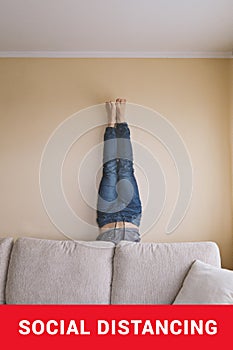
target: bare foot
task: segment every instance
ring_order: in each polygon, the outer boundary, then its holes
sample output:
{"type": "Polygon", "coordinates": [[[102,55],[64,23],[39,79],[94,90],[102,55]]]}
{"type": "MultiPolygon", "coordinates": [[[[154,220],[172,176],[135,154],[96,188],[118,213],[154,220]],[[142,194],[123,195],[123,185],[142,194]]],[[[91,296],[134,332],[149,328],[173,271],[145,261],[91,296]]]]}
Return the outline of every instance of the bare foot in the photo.
{"type": "Polygon", "coordinates": [[[125,121],[126,102],[126,99],[118,98],[116,100],[116,119],[117,123],[124,123],[125,121]]]}
{"type": "Polygon", "coordinates": [[[114,127],[116,122],[116,106],[114,102],[112,101],[109,101],[105,102],[105,107],[107,112],[108,122],[108,126],[110,127],[114,127]]]}

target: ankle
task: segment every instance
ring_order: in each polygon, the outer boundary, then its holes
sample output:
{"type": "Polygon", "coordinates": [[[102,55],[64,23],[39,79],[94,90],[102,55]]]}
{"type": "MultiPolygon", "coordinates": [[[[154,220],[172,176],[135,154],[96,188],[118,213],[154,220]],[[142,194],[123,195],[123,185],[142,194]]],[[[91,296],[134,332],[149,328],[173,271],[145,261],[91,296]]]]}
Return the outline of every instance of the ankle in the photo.
{"type": "Polygon", "coordinates": [[[108,127],[113,128],[115,128],[115,123],[111,122],[109,124],[108,122],[108,127]]]}

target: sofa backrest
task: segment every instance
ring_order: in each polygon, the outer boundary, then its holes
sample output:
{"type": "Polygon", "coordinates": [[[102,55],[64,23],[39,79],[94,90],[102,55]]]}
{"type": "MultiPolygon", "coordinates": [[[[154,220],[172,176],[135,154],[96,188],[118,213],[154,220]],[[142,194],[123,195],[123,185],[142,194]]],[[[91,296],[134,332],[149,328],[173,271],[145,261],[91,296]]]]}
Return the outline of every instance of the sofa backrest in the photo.
{"type": "Polygon", "coordinates": [[[211,242],[189,243],[142,243],[122,242],[115,247],[113,243],[99,241],[95,242],[73,241],[68,240],[62,241],[28,238],[18,238],[15,243],[10,256],[12,240],[5,241],[3,259],[5,263],[1,263],[1,243],[0,247],[0,262],[4,271],[2,280],[0,275],[0,293],[5,293],[6,304],[137,304],[169,304],[173,302],[192,263],[195,259],[220,267],[220,255],[217,245],[211,242]],[[7,281],[5,286],[6,274],[7,281]],[[10,259],[8,268],[9,255],[10,259]]]}
{"type": "Polygon", "coordinates": [[[6,287],[6,304],[110,304],[110,293],[112,274],[112,260],[114,252],[114,244],[109,242],[82,242],[65,240],[61,241],[27,238],[19,238],[15,243],[13,248],[9,265],[7,282],[6,287]]]}
{"type": "Polygon", "coordinates": [[[111,296],[111,304],[172,304],[192,263],[197,259],[215,266],[220,267],[220,257],[219,250],[216,244],[211,242],[185,243],[143,243],[141,244],[129,242],[121,242],[116,248],[114,259],[114,263],[113,278],[111,296]]]}

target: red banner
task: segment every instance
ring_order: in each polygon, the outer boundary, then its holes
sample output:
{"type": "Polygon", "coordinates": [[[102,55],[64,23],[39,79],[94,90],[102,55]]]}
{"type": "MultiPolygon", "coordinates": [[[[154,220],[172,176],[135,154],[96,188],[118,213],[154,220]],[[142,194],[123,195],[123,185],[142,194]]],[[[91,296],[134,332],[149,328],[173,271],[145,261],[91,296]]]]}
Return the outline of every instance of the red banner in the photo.
{"type": "Polygon", "coordinates": [[[158,347],[178,349],[219,349],[225,344],[232,344],[233,306],[186,306],[124,305],[112,306],[100,305],[27,305],[22,306],[10,305],[1,305],[0,310],[0,344],[8,349],[70,349],[77,348],[109,349],[130,348],[142,350],[146,347],[158,347]]]}

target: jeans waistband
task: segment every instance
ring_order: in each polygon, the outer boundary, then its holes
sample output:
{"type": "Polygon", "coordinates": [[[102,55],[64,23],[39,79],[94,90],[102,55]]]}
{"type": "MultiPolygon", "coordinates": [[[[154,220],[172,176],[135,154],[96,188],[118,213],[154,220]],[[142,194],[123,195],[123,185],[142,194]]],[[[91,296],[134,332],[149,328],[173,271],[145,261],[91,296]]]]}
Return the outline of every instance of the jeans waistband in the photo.
{"type": "Polygon", "coordinates": [[[98,235],[97,240],[108,241],[110,241],[116,244],[123,240],[126,241],[136,242],[140,242],[140,237],[139,230],[136,228],[112,228],[102,232],[98,235]]]}

